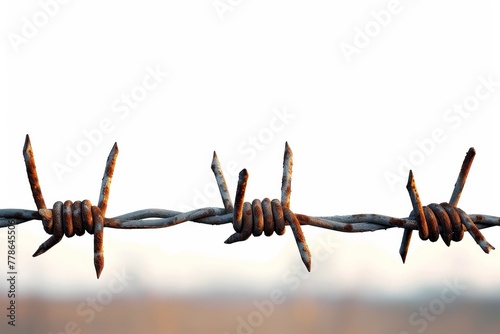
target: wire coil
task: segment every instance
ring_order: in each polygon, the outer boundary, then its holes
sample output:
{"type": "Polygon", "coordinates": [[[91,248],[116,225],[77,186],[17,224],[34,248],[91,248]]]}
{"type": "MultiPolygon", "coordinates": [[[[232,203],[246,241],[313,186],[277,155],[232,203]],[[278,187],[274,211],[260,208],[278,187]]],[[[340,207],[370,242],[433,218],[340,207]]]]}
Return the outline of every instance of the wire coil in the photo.
{"type": "Polygon", "coordinates": [[[265,198],[261,201],[256,199],[251,202],[253,203],[244,202],[242,220],[233,219],[233,227],[237,234],[241,234],[238,240],[234,240],[230,237],[225,243],[232,243],[236,241],[242,241],[247,239],[252,235],[256,237],[261,235],[263,233],[267,236],[271,236],[274,232],[278,235],[283,235],[285,232],[285,225],[286,225],[283,207],[278,199],[270,200],[269,198],[265,198]]]}
{"type": "MultiPolygon", "coordinates": [[[[456,242],[461,241],[464,236],[464,226],[462,223],[462,215],[465,219],[470,220],[470,217],[462,210],[453,206],[446,202],[438,204],[434,203],[422,207],[425,215],[425,220],[419,224],[419,237],[423,240],[429,240],[432,242],[438,241],[440,235],[447,246],[449,246],[452,240],[456,242]]],[[[415,211],[411,211],[410,217],[416,217],[415,211]]]]}
{"type": "Polygon", "coordinates": [[[90,234],[94,234],[94,221],[98,222],[97,215],[101,214],[99,207],[93,206],[89,200],[79,201],[72,202],[68,200],[63,203],[59,201],[54,204],[52,210],[48,209],[40,209],[39,212],[42,217],[42,222],[45,232],[49,234],[61,235],[64,233],[65,236],[69,238],[73,237],[74,235],[81,236],[87,232],[90,234]]]}
{"type": "Polygon", "coordinates": [[[59,201],[55,202],[52,209],[41,208],[38,211],[42,218],[42,222],[45,232],[52,236],[41,244],[38,249],[33,255],[35,257],[41,255],[61,241],[64,235],[69,238],[75,235],[81,236],[87,232],[94,235],[94,265],[96,269],[98,277],[99,277],[104,265],[103,238],[104,217],[101,210],[98,206],[93,206],[89,200],[79,201],[73,202],[68,200],[63,203],[59,201]]]}

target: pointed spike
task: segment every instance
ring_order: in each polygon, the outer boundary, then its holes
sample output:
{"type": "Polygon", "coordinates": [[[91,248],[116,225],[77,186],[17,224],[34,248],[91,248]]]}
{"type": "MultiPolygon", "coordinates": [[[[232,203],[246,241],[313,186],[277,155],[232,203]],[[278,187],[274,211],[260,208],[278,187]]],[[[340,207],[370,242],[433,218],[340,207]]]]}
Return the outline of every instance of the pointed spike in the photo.
{"type": "Polygon", "coordinates": [[[62,239],[62,235],[59,237],[55,235],[53,235],[43,243],[41,244],[37,250],[37,251],[31,256],[36,257],[43,254],[54,246],[62,239]]]}
{"type": "Polygon", "coordinates": [[[233,233],[229,238],[224,241],[225,244],[231,244],[237,242],[242,241],[241,238],[241,233],[235,232],[237,233],[233,233]]]}
{"type": "Polygon", "coordinates": [[[32,193],[37,209],[45,209],[46,205],[44,199],[37,174],[33,151],[31,145],[30,139],[28,133],[26,136],[25,143],[23,149],[23,154],[25,162],[26,169],[29,182],[32,193]]]}
{"type": "Polygon", "coordinates": [[[456,207],[460,198],[472,164],[476,153],[475,148],[471,147],[466,154],[454,187],[454,189],[449,202],[452,206],[456,207]]]}
{"type": "Polygon", "coordinates": [[[221,165],[217,156],[215,150],[213,154],[213,159],[211,164],[211,168],[215,176],[224,206],[227,213],[231,213],[234,209],[230,194],[223,173],[221,165]]]}
{"type": "Polygon", "coordinates": [[[299,249],[301,256],[302,261],[306,267],[309,273],[311,271],[312,261],[312,257],[309,249],[307,244],[305,243],[303,243],[299,249]]]}
{"type": "Polygon", "coordinates": [[[399,252],[402,259],[403,263],[405,263],[412,235],[413,230],[409,229],[404,229],[404,232],[400,248],[399,252]]]}
{"type": "Polygon", "coordinates": [[[96,272],[97,279],[99,279],[101,274],[104,267],[104,258],[102,257],[99,258],[94,260],[94,265],[96,272]]]}
{"type": "Polygon", "coordinates": [[[239,178],[237,188],[235,200],[235,204],[233,214],[233,226],[236,232],[241,232],[242,224],[243,213],[244,199],[248,177],[248,173],[246,169],[243,169],[239,174],[239,178]]]}
{"type": "Polygon", "coordinates": [[[412,204],[413,209],[416,215],[416,219],[418,224],[419,235],[422,240],[427,240],[429,236],[429,232],[427,223],[424,212],[415,182],[412,170],[410,170],[409,173],[408,182],[406,187],[408,191],[412,204]]]}
{"type": "Polygon", "coordinates": [[[104,219],[100,209],[96,206],[92,206],[91,210],[92,212],[92,216],[94,224],[94,265],[96,272],[98,279],[104,267],[104,260],[103,239],[103,235],[104,219]]]}
{"type": "Polygon", "coordinates": [[[311,269],[312,257],[310,251],[303,233],[301,227],[300,223],[295,215],[291,210],[287,208],[283,208],[283,211],[285,219],[289,224],[291,228],[294,235],[295,239],[302,261],[306,267],[309,272],[311,269]]]}
{"type": "Polygon", "coordinates": [[[463,209],[458,208],[456,209],[459,214],[462,223],[473,238],[485,253],[488,253],[496,248],[488,242],[483,235],[469,216],[462,210],[463,209]]]}
{"type": "Polygon", "coordinates": [[[25,139],[24,148],[23,146],[23,151],[25,151],[29,148],[31,148],[31,144],[29,134],[26,134],[25,139]]]}
{"type": "Polygon", "coordinates": [[[444,239],[444,241],[447,247],[450,247],[451,243],[451,235],[450,238],[448,238],[444,239]]]}
{"type": "Polygon", "coordinates": [[[289,208],[290,206],[291,188],[293,160],[293,154],[290,147],[287,141],[285,145],[285,150],[283,164],[283,174],[282,178],[281,197],[281,202],[284,207],[289,208]]]}
{"type": "Polygon", "coordinates": [[[36,252],[32,255],[32,257],[36,257],[46,252],[46,251],[47,250],[42,247],[43,245],[44,244],[40,245],[36,252]]]}
{"type": "Polygon", "coordinates": [[[410,168],[408,178],[406,186],[406,188],[409,192],[411,190],[412,184],[414,181],[413,171],[410,168]]]}
{"type": "Polygon", "coordinates": [[[98,206],[101,210],[103,217],[105,215],[107,208],[108,201],[111,183],[118,153],[119,153],[118,147],[116,142],[115,142],[108,156],[102,181],[99,199],[98,206]]]}

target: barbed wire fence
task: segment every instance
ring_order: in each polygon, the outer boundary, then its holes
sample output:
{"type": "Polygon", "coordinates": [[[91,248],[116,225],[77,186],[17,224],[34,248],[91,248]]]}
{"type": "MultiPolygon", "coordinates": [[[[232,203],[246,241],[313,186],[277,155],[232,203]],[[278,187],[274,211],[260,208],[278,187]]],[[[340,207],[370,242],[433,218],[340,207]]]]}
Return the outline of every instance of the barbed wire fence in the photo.
{"type": "Polygon", "coordinates": [[[235,232],[224,242],[230,244],[246,240],[252,236],[284,235],[287,224],[291,228],[302,260],[308,271],[311,271],[311,254],[302,230],[303,224],[343,232],[364,232],[398,228],[404,229],[400,252],[401,258],[405,263],[413,231],[417,230],[421,239],[435,242],[441,237],[448,247],[452,241],[458,242],[462,240],[466,229],[485,253],[495,248],[487,242],[480,230],[486,228],[500,225],[500,217],[480,214],[467,214],[457,206],[475,155],[475,148],[470,148],[465,157],[449,202],[437,203],[422,206],[412,171],[410,169],[407,186],[413,209],[408,217],[400,218],[376,214],[361,214],[314,217],[307,215],[294,213],[290,208],[291,187],[293,156],[290,146],[286,142],[285,147],[281,193],[281,200],[265,198],[263,200],[255,199],[250,203],[244,201],[248,172],[244,168],[239,175],[234,205],[230,195],[217,154],[214,152],[211,167],[216,179],[224,207],[207,207],[185,212],[152,208],[135,211],[111,218],[105,217],[113,173],[118,153],[118,147],[115,142],[108,156],[103,177],[97,206],[92,205],[90,200],[55,202],[52,209],[47,209],[38,178],[33,151],[29,136],[26,135],[23,153],[28,179],[37,210],[15,209],[0,209],[0,228],[21,224],[33,220],[41,220],[45,232],[51,236],[33,254],[34,258],[44,253],[61,241],[63,237],[81,236],[87,232],[94,235],[94,265],[98,279],[104,267],[103,236],[104,228],[135,229],[164,228],[188,222],[216,225],[232,223],[235,232]]]}

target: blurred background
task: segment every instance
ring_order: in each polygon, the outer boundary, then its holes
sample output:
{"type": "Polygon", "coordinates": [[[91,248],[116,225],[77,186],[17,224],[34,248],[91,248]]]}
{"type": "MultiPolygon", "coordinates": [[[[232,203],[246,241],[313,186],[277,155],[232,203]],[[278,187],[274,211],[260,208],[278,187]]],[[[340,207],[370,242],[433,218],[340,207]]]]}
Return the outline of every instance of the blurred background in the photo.
{"type": "MultiPolygon", "coordinates": [[[[368,213],[407,217],[412,207],[405,187],[409,168],[413,170],[423,204],[448,201],[468,147],[478,151],[458,207],[469,213],[500,215],[498,190],[500,97],[499,5],[491,1],[372,1],[328,2],[207,0],[181,3],[41,0],[0,3],[1,56],[0,107],[2,115],[0,193],[0,208],[36,209],[25,172],[22,150],[26,134],[30,135],[41,185],[48,206],[56,201],[89,199],[96,205],[104,166],[111,147],[117,141],[119,150],[106,216],[111,217],[140,209],[155,208],[185,211],[208,206],[223,207],[210,166],[214,150],[218,154],[233,198],[239,171],[245,167],[250,173],[245,199],[280,198],[283,151],[286,140],[294,152],[291,207],[294,212],[317,216],[368,213]]],[[[48,237],[38,220],[16,227],[16,327],[9,325],[8,229],[0,229],[0,291],[1,333],[157,333],[332,333],[498,333],[500,328],[500,252],[485,254],[467,233],[461,243],[424,242],[414,237],[404,266],[398,252],[403,230],[397,229],[367,233],[342,233],[306,226],[303,230],[313,254],[313,270],[306,273],[289,228],[284,236],[261,237],[228,246],[222,242],[233,232],[231,225],[213,226],[188,222],[168,229],[148,230],[104,230],[105,268],[97,281],[93,265],[93,241],[90,235],[63,240],[46,254],[33,259],[32,254],[48,237]]],[[[491,245],[500,247],[500,228],[481,230],[491,245]]]]}

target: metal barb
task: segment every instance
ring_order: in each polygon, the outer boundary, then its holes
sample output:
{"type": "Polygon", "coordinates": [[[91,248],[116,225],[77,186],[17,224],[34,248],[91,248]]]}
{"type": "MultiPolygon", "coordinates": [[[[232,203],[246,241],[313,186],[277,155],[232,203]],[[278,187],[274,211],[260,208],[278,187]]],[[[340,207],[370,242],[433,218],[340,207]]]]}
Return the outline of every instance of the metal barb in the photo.
{"type": "Polygon", "coordinates": [[[308,271],[311,271],[311,254],[302,231],[301,225],[295,215],[290,209],[291,185],[293,161],[293,153],[287,141],[285,144],[285,149],[283,165],[283,172],[281,193],[283,209],[285,219],[290,225],[296,241],[302,260],[308,271]]]}
{"type": "Polygon", "coordinates": [[[107,160],[105,169],[102,181],[101,189],[98,203],[98,207],[99,207],[103,216],[105,215],[107,209],[107,205],[109,196],[110,187],[113,175],[117,157],[118,153],[118,147],[116,141],[110,152],[107,160]]]}
{"type": "Polygon", "coordinates": [[[107,160],[102,182],[98,206],[92,206],[89,200],[72,202],[67,200],[63,203],[59,201],[55,203],[52,209],[47,209],[45,205],[38,178],[32,149],[29,137],[27,134],[23,152],[29,181],[33,195],[44,229],[51,237],[41,244],[32,257],[36,257],[44,253],[61,241],[64,235],[69,238],[75,235],[81,236],[86,231],[94,235],[94,264],[97,276],[99,278],[104,266],[103,237],[104,217],[107,206],[111,182],[118,152],[118,148],[116,142],[111,150],[107,160]]]}
{"type": "Polygon", "coordinates": [[[413,175],[413,173],[410,169],[409,174],[408,182],[406,187],[409,193],[410,198],[412,203],[414,213],[415,213],[418,225],[419,235],[421,239],[425,240],[428,238],[429,234],[428,228],[425,215],[420,199],[416,186],[416,184],[413,175]]]}
{"type": "Polygon", "coordinates": [[[408,217],[400,218],[374,214],[359,214],[338,216],[316,217],[293,213],[290,209],[291,186],[293,155],[290,146],[286,142],[283,164],[283,173],[281,189],[281,200],[265,198],[261,200],[255,199],[251,202],[244,202],[245,192],[249,174],[245,168],[240,172],[234,206],[218,158],[214,151],[211,167],[218,185],[224,208],[211,207],[196,209],[185,213],[171,210],[157,209],[147,209],[135,211],[111,218],[105,218],[111,182],[118,152],[116,142],[109,154],[102,180],[98,206],[93,206],[89,200],[56,202],[51,209],[46,208],[39,182],[29,136],[27,134],[23,150],[28,179],[37,210],[11,209],[0,209],[0,228],[35,220],[41,220],[44,229],[50,236],[38,249],[33,256],[41,255],[62,240],[63,236],[70,237],[76,235],[80,236],[87,232],[94,235],[94,262],[97,278],[101,275],[104,265],[103,238],[104,227],[127,229],[141,229],[171,227],[189,221],[206,224],[217,225],[232,223],[235,232],[224,242],[231,243],[246,240],[252,235],[257,237],[263,234],[270,236],[274,233],[282,236],[286,230],[286,225],[290,225],[302,260],[307,269],[311,270],[311,255],[302,230],[303,224],[348,233],[384,230],[390,228],[404,228],[404,233],[399,253],[405,263],[413,230],[418,230],[420,238],[424,240],[436,241],[441,237],[448,247],[452,241],[461,241],[466,229],[486,254],[495,248],[485,240],[480,230],[495,226],[500,226],[500,217],[480,214],[468,215],[457,206],[476,152],[472,147],[467,153],[458,176],[450,201],[422,206],[412,171],[409,172],[408,182],[406,186],[412,203],[413,210],[408,217]]]}
{"type": "MultiPolygon", "coordinates": [[[[457,242],[462,240],[464,226],[485,253],[489,253],[494,247],[486,241],[484,237],[469,215],[457,207],[458,202],[464,187],[469,172],[476,153],[472,146],[468,151],[463,162],[456,182],[449,203],[444,202],[440,204],[432,203],[427,206],[422,206],[420,200],[412,172],[410,169],[407,187],[412,202],[413,210],[409,217],[415,216],[418,224],[419,235],[422,240],[429,240],[433,242],[437,241],[440,234],[447,247],[452,240],[457,242]]],[[[400,254],[404,264],[405,262],[413,230],[405,229],[400,249],[400,254]]]]}
{"type": "MultiPolygon", "coordinates": [[[[233,226],[236,232],[227,239],[225,243],[230,244],[236,242],[247,240],[252,234],[256,237],[261,235],[265,231],[266,236],[272,235],[273,230],[279,235],[284,234],[286,224],[290,225],[302,260],[308,271],[311,271],[311,255],[301,227],[300,223],[295,215],[290,209],[291,184],[293,160],[293,154],[287,142],[285,148],[283,167],[283,173],[281,193],[281,202],[277,199],[270,201],[267,197],[262,201],[256,199],[251,202],[244,202],[244,196],[248,178],[248,172],[244,168],[239,175],[239,180],[236,193],[236,202],[233,214],[233,226]]],[[[212,163],[212,167],[219,185],[220,192],[227,211],[226,200],[228,199],[227,188],[221,171],[217,169],[218,159],[214,153],[214,159],[212,163]]]]}
{"type": "Polygon", "coordinates": [[[449,202],[452,206],[456,207],[461,196],[461,194],[465,185],[466,180],[474,159],[476,153],[474,148],[472,146],[466,154],[466,155],[459,173],[459,175],[455,184],[454,189],[449,202]]]}
{"type": "Polygon", "coordinates": [[[211,168],[215,176],[225,209],[228,214],[234,211],[233,204],[231,198],[225,179],[223,175],[222,168],[218,158],[216,152],[214,151],[212,163],[211,168]]]}
{"type": "Polygon", "coordinates": [[[283,165],[283,175],[282,179],[281,198],[282,205],[287,208],[290,207],[291,187],[292,170],[293,164],[293,154],[290,147],[286,141],[285,148],[284,158],[283,165]]]}
{"type": "Polygon", "coordinates": [[[248,177],[248,173],[246,169],[243,169],[239,174],[239,179],[237,187],[235,203],[235,207],[233,213],[233,227],[236,232],[228,238],[224,243],[229,244],[236,242],[245,240],[249,238],[251,234],[251,230],[249,230],[249,224],[245,224],[246,229],[244,229],[243,222],[243,212],[248,210],[249,207],[245,208],[244,198],[248,177]]]}
{"type": "Polygon", "coordinates": [[[34,156],[30,140],[28,133],[26,136],[25,143],[23,149],[23,154],[25,162],[27,173],[28,178],[32,192],[33,197],[37,206],[37,209],[46,209],[45,201],[44,200],[39,182],[35,163],[34,156]]]}
{"type": "Polygon", "coordinates": [[[103,238],[104,218],[100,209],[96,206],[92,206],[92,213],[94,224],[94,265],[96,273],[98,280],[104,267],[104,257],[103,242],[103,238]]]}

